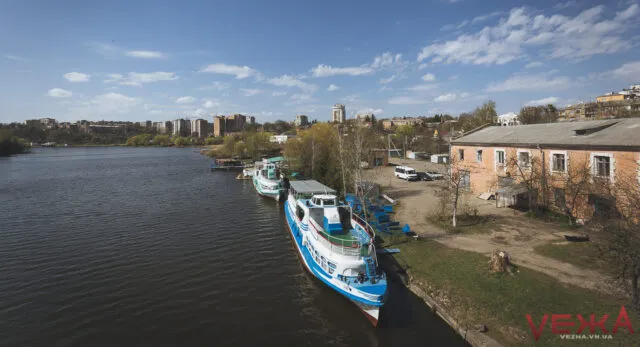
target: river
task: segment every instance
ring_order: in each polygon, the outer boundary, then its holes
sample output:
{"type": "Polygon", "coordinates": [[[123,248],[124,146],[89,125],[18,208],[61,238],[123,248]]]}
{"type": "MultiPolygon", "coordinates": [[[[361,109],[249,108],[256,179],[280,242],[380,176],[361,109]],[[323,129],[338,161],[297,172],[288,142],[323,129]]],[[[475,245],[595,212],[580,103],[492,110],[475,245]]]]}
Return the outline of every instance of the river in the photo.
{"type": "Polygon", "coordinates": [[[276,202],[259,197],[249,181],[236,181],[233,172],[209,172],[210,160],[191,148],[41,148],[30,154],[0,159],[0,343],[4,346],[90,345],[95,346],[142,345],[158,346],[193,345],[282,346],[321,346],[331,344],[341,346],[465,346],[464,342],[444,323],[435,317],[421,301],[397,283],[391,283],[389,299],[378,328],[373,328],[355,306],[304,272],[288,235],[282,210],[276,202]]]}

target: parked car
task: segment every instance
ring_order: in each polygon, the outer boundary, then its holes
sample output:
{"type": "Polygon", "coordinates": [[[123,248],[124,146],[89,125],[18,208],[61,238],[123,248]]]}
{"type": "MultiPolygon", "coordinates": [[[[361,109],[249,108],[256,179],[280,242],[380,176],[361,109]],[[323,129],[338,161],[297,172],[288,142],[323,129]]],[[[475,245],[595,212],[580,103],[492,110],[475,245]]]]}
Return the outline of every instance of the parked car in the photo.
{"type": "Polygon", "coordinates": [[[418,176],[414,168],[403,166],[396,166],[394,171],[396,171],[394,173],[397,178],[404,179],[409,181],[413,181],[418,180],[418,176]]]}
{"type": "Polygon", "coordinates": [[[443,179],[444,177],[443,175],[437,172],[433,171],[427,171],[426,174],[428,176],[433,180],[443,179]]]}
{"type": "Polygon", "coordinates": [[[419,180],[424,181],[431,181],[434,179],[430,177],[432,176],[427,175],[425,172],[417,172],[418,178],[419,180]]]}

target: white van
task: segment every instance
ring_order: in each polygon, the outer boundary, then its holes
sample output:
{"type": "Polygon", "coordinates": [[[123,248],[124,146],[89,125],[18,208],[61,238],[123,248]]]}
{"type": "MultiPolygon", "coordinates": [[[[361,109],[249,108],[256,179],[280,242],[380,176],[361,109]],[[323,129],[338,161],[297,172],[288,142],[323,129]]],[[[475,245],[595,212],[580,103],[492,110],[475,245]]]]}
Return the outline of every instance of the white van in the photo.
{"type": "Polygon", "coordinates": [[[405,166],[396,166],[395,169],[395,175],[397,178],[404,179],[410,181],[418,180],[418,176],[416,173],[415,169],[405,166]]]}

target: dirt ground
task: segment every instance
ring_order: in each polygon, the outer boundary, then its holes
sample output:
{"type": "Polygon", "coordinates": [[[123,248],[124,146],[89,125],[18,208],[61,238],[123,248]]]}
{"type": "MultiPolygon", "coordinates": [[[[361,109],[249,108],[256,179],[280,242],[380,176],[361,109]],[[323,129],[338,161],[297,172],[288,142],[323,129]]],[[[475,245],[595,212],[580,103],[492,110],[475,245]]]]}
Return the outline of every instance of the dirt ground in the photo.
{"type": "MultiPolygon", "coordinates": [[[[561,282],[607,293],[622,293],[612,279],[596,271],[578,267],[561,261],[543,256],[533,251],[535,246],[550,243],[565,243],[564,235],[571,233],[555,225],[527,218],[522,212],[507,208],[497,208],[494,200],[485,201],[467,193],[462,202],[472,209],[477,208],[479,216],[489,216],[491,221],[486,224],[488,229],[480,233],[452,234],[429,221],[427,217],[436,213],[440,206],[437,191],[444,186],[444,180],[436,181],[423,181],[409,182],[394,177],[394,170],[391,166],[377,168],[367,171],[368,180],[379,183],[385,194],[398,201],[399,207],[394,217],[401,225],[410,224],[411,230],[422,236],[433,239],[450,247],[487,254],[497,249],[506,251],[514,263],[549,275],[561,282]]],[[[410,166],[419,171],[437,171],[445,174],[445,165],[415,160],[394,160],[393,164],[410,166]]]]}

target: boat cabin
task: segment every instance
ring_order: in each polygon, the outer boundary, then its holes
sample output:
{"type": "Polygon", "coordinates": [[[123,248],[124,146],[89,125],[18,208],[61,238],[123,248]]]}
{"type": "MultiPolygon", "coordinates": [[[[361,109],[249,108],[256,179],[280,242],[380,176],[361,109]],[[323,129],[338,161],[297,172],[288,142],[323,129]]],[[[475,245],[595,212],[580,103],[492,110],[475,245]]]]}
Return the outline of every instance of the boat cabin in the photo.
{"type": "Polygon", "coordinates": [[[313,195],[328,194],[336,194],[335,190],[315,180],[300,180],[296,181],[290,181],[289,183],[290,187],[289,191],[291,196],[292,196],[296,199],[310,199],[313,195]]]}
{"type": "Polygon", "coordinates": [[[320,207],[337,206],[337,199],[335,195],[314,195],[310,200],[311,205],[315,206],[316,207],[320,207]]]}

